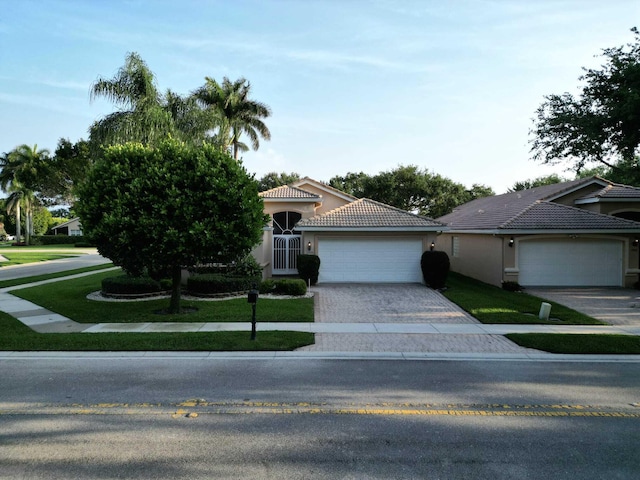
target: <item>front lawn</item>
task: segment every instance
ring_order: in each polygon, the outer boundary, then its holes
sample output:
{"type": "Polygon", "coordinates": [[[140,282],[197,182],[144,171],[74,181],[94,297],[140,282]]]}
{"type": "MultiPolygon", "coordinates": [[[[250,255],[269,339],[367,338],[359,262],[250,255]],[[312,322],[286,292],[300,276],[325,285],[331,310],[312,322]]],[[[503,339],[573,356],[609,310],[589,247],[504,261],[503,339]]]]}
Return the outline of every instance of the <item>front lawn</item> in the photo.
{"type": "Polygon", "coordinates": [[[530,333],[514,334],[505,335],[511,340],[521,346],[553,353],[574,354],[640,354],[640,337],[628,335],[588,334],[562,334],[530,333]]]}
{"type": "Polygon", "coordinates": [[[4,312],[0,312],[0,350],[7,351],[288,351],[314,343],[314,335],[310,333],[286,331],[277,331],[259,332],[259,325],[255,342],[250,340],[250,332],[154,333],[102,333],[98,334],[78,333],[55,334],[51,333],[43,334],[35,332],[4,312]]]}
{"type": "Polygon", "coordinates": [[[446,283],[447,288],[444,294],[448,299],[454,302],[481,322],[487,324],[553,324],[557,325],[576,324],[605,324],[600,321],[564,306],[521,292],[511,292],[456,273],[450,272],[446,283]],[[542,301],[551,304],[551,317],[549,321],[539,320],[538,315],[542,301]]]}
{"type": "MultiPolygon", "coordinates": [[[[135,302],[107,302],[87,300],[86,296],[90,293],[100,290],[102,278],[120,275],[119,271],[115,270],[70,280],[64,280],[44,285],[17,290],[13,294],[80,323],[141,322],[242,322],[251,321],[251,307],[246,298],[218,301],[183,301],[181,306],[198,308],[196,312],[185,314],[162,315],[155,313],[168,307],[170,299],[163,299],[135,302]]],[[[280,300],[261,298],[258,300],[256,317],[258,322],[314,322],[313,306],[313,298],[304,298],[280,300]]]]}

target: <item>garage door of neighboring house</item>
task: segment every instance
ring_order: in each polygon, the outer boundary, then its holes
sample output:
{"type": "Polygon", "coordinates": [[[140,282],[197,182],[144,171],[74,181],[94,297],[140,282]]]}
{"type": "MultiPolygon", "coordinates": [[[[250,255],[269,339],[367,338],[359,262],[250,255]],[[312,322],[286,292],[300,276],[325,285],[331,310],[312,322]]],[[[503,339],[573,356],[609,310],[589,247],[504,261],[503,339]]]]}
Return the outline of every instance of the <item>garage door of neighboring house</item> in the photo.
{"type": "Polygon", "coordinates": [[[621,286],[623,280],[622,276],[623,254],[621,241],[608,240],[568,239],[566,240],[541,240],[525,242],[521,242],[519,246],[519,283],[524,286],[621,286]]]}
{"type": "Polygon", "coordinates": [[[390,239],[336,238],[334,239],[320,239],[318,243],[318,254],[321,260],[319,276],[319,282],[332,282],[397,283],[422,282],[422,275],[420,267],[420,260],[422,253],[422,241],[418,239],[390,239]]]}

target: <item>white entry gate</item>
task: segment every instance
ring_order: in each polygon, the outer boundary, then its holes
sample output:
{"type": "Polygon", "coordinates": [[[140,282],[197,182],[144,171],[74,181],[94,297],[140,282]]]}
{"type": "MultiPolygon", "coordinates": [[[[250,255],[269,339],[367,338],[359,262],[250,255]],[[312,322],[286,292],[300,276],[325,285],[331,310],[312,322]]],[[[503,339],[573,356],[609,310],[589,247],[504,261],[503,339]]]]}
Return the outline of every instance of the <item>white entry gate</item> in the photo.
{"type": "Polygon", "coordinates": [[[284,235],[273,235],[273,248],[272,271],[274,275],[288,275],[297,274],[297,257],[302,251],[301,247],[302,239],[301,235],[286,234],[284,235]]]}

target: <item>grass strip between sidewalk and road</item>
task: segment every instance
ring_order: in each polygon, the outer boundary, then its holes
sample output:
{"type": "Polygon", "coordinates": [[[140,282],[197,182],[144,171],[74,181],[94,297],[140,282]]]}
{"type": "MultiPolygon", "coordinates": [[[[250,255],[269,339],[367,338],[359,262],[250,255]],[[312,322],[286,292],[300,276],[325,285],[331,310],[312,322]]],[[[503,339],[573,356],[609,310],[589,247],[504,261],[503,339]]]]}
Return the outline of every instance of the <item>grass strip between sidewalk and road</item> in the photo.
{"type": "Polygon", "coordinates": [[[314,335],[310,333],[286,331],[278,331],[258,332],[255,342],[250,340],[250,332],[146,333],[101,333],[97,334],[79,333],[44,334],[35,332],[8,314],[0,311],[0,350],[5,351],[288,351],[314,343],[314,335]]]}
{"type": "Polygon", "coordinates": [[[523,292],[511,292],[456,273],[450,272],[447,281],[447,289],[443,292],[444,296],[462,308],[484,324],[540,324],[563,325],[596,325],[605,323],[591,317],[559,304],[533,296],[523,292]],[[538,316],[542,301],[551,304],[551,320],[540,320],[538,316]]]}
{"type": "MultiPolygon", "coordinates": [[[[157,314],[169,306],[169,298],[141,301],[115,302],[88,300],[87,294],[101,290],[101,279],[122,274],[118,269],[74,279],[64,280],[34,287],[30,287],[10,292],[14,295],[80,323],[114,323],[169,322],[244,322],[251,321],[252,310],[245,297],[227,300],[208,301],[192,300],[182,300],[182,307],[198,309],[192,313],[184,314],[157,314]]],[[[313,304],[313,298],[272,299],[260,298],[257,305],[257,322],[314,322],[313,304]]]]}
{"type": "Polygon", "coordinates": [[[0,268],[8,266],[35,263],[66,258],[79,256],[81,254],[66,253],[62,254],[58,253],[19,251],[8,251],[6,252],[0,251],[0,255],[7,259],[7,261],[0,262],[0,268]]]}
{"type": "Polygon", "coordinates": [[[553,353],[568,354],[640,354],[640,337],[629,335],[599,334],[559,334],[537,333],[515,333],[504,335],[509,339],[521,346],[553,353]]]}

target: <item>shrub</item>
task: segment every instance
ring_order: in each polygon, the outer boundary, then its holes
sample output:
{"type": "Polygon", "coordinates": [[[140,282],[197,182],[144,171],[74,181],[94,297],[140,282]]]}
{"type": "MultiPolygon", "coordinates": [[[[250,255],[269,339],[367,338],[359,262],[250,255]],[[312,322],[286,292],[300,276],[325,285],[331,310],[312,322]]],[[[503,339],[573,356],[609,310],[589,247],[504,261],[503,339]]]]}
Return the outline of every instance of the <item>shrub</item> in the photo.
{"type": "Polygon", "coordinates": [[[60,234],[61,235],[32,235],[30,238],[31,243],[34,245],[47,245],[66,244],[70,245],[80,243],[87,242],[87,238],[83,236],[72,236],[60,234]]]}
{"type": "Polygon", "coordinates": [[[503,281],[502,284],[502,289],[508,291],[514,292],[518,292],[522,291],[522,287],[521,286],[518,282],[510,281],[503,281]]]}
{"type": "Polygon", "coordinates": [[[214,274],[196,274],[188,278],[187,283],[187,287],[189,292],[196,295],[204,295],[226,293],[245,291],[252,289],[254,284],[260,284],[260,279],[255,277],[237,276],[214,274]]]}
{"type": "Polygon", "coordinates": [[[299,277],[308,283],[309,281],[313,285],[317,284],[319,273],[320,263],[320,258],[316,255],[301,254],[297,256],[297,266],[299,277]]]}
{"type": "Polygon", "coordinates": [[[153,293],[162,291],[160,283],[148,277],[134,277],[126,275],[120,275],[122,276],[109,277],[102,280],[102,292],[109,294],[142,294],[153,293]]]}
{"type": "Polygon", "coordinates": [[[442,251],[425,251],[421,258],[421,268],[426,285],[434,289],[445,288],[446,279],[450,268],[450,263],[448,255],[442,251]]]}
{"type": "Polygon", "coordinates": [[[276,282],[272,279],[264,279],[260,284],[259,290],[260,294],[267,294],[272,293],[275,291],[276,287],[276,282]]]}
{"type": "Polygon", "coordinates": [[[283,295],[300,296],[305,295],[307,291],[307,285],[304,280],[300,279],[283,279],[275,281],[275,289],[274,293],[283,295]]]}
{"type": "Polygon", "coordinates": [[[252,277],[261,277],[262,273],[262,268],[251,254],[249,254],[229,263],[215,263],[199,265],[189,269],[192,272],[198,274],[214,274],[238,276],[252,277]]]}

